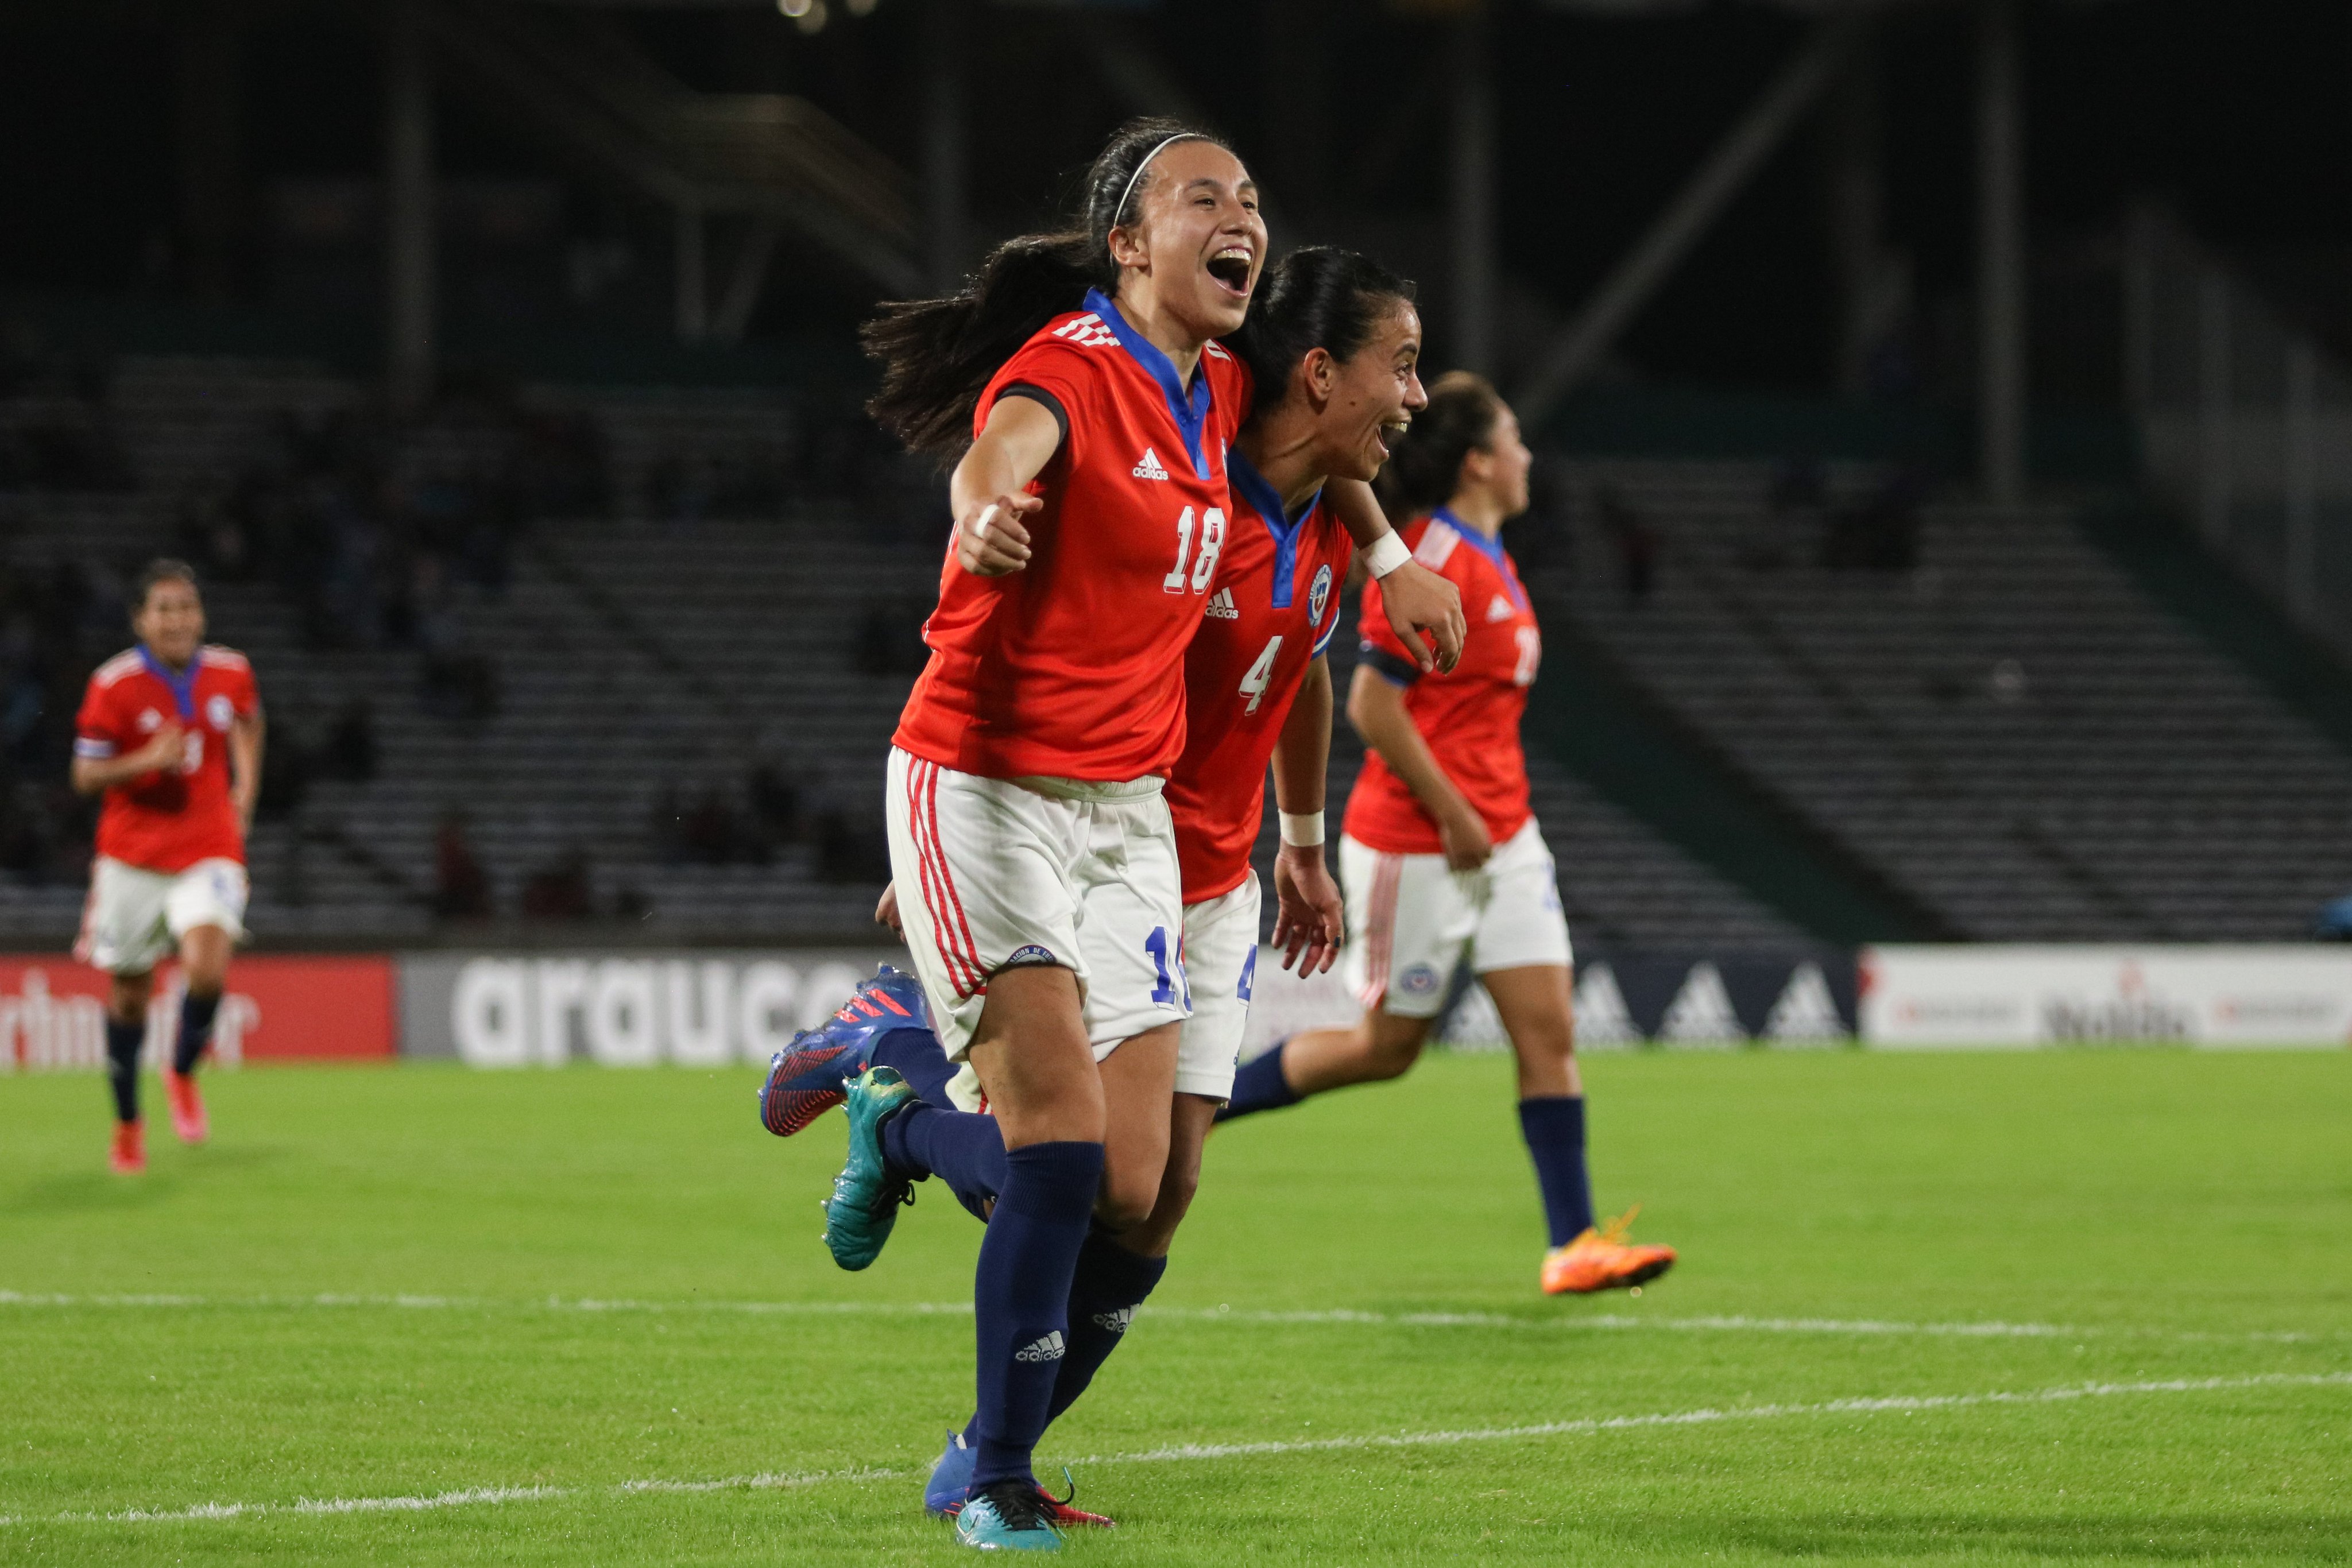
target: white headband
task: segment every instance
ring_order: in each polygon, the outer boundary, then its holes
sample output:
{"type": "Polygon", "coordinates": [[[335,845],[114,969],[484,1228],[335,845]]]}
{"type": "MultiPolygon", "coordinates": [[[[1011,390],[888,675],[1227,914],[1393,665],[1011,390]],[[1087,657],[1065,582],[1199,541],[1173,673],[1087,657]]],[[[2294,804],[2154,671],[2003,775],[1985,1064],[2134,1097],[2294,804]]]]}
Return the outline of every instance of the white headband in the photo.
{"type": "Polygon", "coordinates": [[[1137,166],[1129,182],[1114,214],[1110,226],[1118,227],[1128,203],[1142,172],[1161,151],[1177,141],[1192,139],[1206,139],[1202,133],[1187,131],[1174,134],[1156,145],[1137,166]]]}

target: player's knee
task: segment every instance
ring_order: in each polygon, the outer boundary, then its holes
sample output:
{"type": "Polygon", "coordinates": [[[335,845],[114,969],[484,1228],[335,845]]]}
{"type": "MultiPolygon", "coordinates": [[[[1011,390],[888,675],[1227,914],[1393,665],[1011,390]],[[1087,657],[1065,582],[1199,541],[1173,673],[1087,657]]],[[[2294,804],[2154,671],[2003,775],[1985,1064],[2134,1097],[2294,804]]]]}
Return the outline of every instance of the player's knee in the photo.
{"type": "Polygon", "coordinates": [[[118,973],[112,976],[110,989],[109,1012],[116,1022],[137,1022],[145,1016],[152,993],[152,975],[150,971],[134,974],[118,973]]]}
{"type": "Polygon", "coordinates": [[[1096,1207],[1097,1219],[1108,1229],[1124,1234],[1146,1224],[1152,1217],[1160,1196],[1160,1183],[1147,1178],[1150,1173],[1115,1171],[1107,1171],[1096,1207]]]}
{"type": "Polygon", "coordinates": [[[1376,1036],[1369,1043],[1366,1061],[1369,1081],[1389,1081],[1403,1075],[1414,1065],[1422,1051],[1422,1041],[1418,1039],[1408,1040],[1384,1040],[1376,1036]]]}

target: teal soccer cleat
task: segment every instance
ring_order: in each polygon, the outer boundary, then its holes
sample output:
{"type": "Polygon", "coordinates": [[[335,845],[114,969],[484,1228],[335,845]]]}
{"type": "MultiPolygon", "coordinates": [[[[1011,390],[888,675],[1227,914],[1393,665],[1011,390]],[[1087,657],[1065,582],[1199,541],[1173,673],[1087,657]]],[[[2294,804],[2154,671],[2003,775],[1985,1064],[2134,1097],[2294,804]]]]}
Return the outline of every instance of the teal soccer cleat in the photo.
{"type": "Polygon", "coordinates": [[[956,1535],[961,1543],[982,1551],[1059,1551],[1063,1539],[1043,1511],[1038,1489],[1033,1480],[1015,1479],[992,1483],[971,1495],[955,1516],[956,1535]]]}
{"type": "Polygon", "coordinates": [[[845,1105],[849,1132],[847,1157],[825,1207],[826,1225],[824,1239],[837,1264],[845,1270],[860,1270],[871,1266],[889,1237],[898,1207],[913,1203],[912,1182],[888,1169],[881,1144],[881,1127],[890,1115],[917,1099],[913,1087],[894,1069],[872,1066],[845,1086],[845,1105]]]}

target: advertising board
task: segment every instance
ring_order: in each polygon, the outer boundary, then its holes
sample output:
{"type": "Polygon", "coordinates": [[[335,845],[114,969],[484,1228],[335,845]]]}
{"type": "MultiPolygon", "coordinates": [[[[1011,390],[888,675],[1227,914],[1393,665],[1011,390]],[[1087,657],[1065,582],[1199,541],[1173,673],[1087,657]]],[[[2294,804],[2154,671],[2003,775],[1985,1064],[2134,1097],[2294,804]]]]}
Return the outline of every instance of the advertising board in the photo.
{"type": "Polygon", "coordinates": [[[2015,1048],[2087,1042],[2173,1043],[2204,1047],[2341,1047],[2352,1039],[2352,948],[2315,946],[1878,946],[1864,949],[1858,960],[1861,1029],[1865,1044],[1894,1049],[2015,1048]]]}
{"type": "MultiPolygon", "coordinates": [[[[385,956],[254,955],[236,958],[215,1024],[214,1062],[230,1068],[247,1061],[363,1060],[394,1056],[396,1036],[393,960],[385,956]]],[[[0,955],[0,1071],[100,1071],[105,1061],[104,1009],[109,977],[62,955],[0,955]]],[[[159,969],[144,1049],[151,1064],[167,1060],[176,1030],[182,986],[175,965],[159,969]]]]}

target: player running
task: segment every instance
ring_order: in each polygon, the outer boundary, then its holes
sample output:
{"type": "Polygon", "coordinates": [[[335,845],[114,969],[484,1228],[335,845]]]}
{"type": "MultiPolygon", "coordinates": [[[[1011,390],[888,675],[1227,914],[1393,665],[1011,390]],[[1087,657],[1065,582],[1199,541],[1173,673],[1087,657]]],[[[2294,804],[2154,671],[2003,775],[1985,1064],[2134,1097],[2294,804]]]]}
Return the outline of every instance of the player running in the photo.
{"type": "MultiPolygon", "coordinates": [[[[1049,1421],[1080,1396],[1164,1271],[1170,1244],[1197,1185],[1202,1142],[1232,1083],[1257,958],[1259,886],[1249,859],[1262,820],[1266,768],[1273,762],[1285,843],[1276,864],[1277,945],[1305,968],[1328,967],[1340,938],[1341,901],[1325,863],[1320,817],[1333,703],[1324,649],[1339,620],[1339,592],[1353,541],[1325,499],[1326,479],[1370,481],[1423,396],[1416,375],[1421,334],[1409,285],[1353,253],[1318,248],[1294,254],[1270,271],[1240,340],[1262,398],[1228,460],[1234,514],[1214,592],[1185,661],[1187,744],[1164,792],[1174,820],[1182,876],[1182,964],[1175,981],[1192,991],[1169,1115],[1172,1143],[1160,1197],[1142,1222],[1114,1231],[1099,1225],[1087,1238],[1067,1309],[1066,1347],[1054,1385],[1049,1421]]],[[[902,1175],[920,1177],[924,1150],[942,1134],[986,1145],[990,1120],[942,1111],[947,1068],[903,977],[885,969],[835,1019],[778,1057],[761,1100],[768,1126],[789,1134],[842,1095],[842,1077],[878,1061],[924,1083],[925,1101],[895,1112],[884,1134],[902,1175]]],[[[981,1434],[953,1435],[925,1490],[932,1511],[954,1514],[962,1505],[981,1434]]],[[[971,1145],[953,1151],[944,1175],[979,1212],[1002,1176],[971,1157],[971,1145]]],[[[1060,1502],[1045,1510],[1058,1522],[1108,1522],[1060,1502]]],[[[886,894],[881,917],[897,925],[898,901],[886,894]]]]}
{"type": "Polygon", "coordinates": [[[104,796],[77,958],[111,974],[106,1028],[109,1072],[117,1117],[110,1159],[114,1171],[133,1175],[146,1168],[138,1072],[155,964],[176,950],[186,978],[167,1089],[173,1130],[186,1144],[204,1142],[209,1127],[194,1073],[209,1040],[248,894],[243,851],[258,790],[264,726],[251,666],[243,653],[203,643],[205,614],[192,568],[177,560],[157,559],[138,579],[131,625],[140,642],[94,672],[78,717],[71,783],[78,793],[104,796]]]}
{"type": "Polygon", "coordinates": [[[1540,657],[1539,629],[1514,564],[1498,541],[1503,523],[1527,510],[1530,456],[1513,413],[1483,379],[1458,371],[1439,379],[1389,476],[1406,505],[1435,509],[1404,530],[1419,559],[1459,586],[1471,624],[1463,661],[1451,674],[1429,674],[1403,655],[1378,616],[1379,585],[1365,589],[1363,658],[1353,677],[1348,714],[1370,750],[1348,805],[1339,852],[1348,904],[1347,975],[1367,1013],[1355,1028],[1299,1032],[1244,1066],[1223,1120],[1290,1104],[1332,1088],[1401,1076],[1416,1060],[1458,963],[1466,960],[1491,995],[1517,1054],[1519,1120],[1538,1176],[1550,1238],[1540,1288],[1554,1295],[1636,1285],[1665,1271],[1676,1259],[1673,1249],[1627,1243],[1624,1219],[1595,1226],[1586,1157],[1584,1099],[1573,1047],[1570,936],[1558,896],[1555,864],[1532,814],[1519,726],[1540,657]]]}
{"type": "MultiPolygon", "coordinates": [[[[1163,779],[1183,748],[1182,662],[1227,540],[1226,450],[1248,406],[1247,371],[1212,340],[1240,328],[1263,262],[1266,238],[1249,172],[1221,141],[1174,124],[1145,121],[1122,130],[1088,172],[1082,230],[1008,242],[960,297],[889,307],[866,332],[886,375],[873,412],[919,450],[963,451],[950,482],[956,536],[926,635],[932,651],[894,737],[887,804],[892,862],[916,968],[950,1058],[969,1064],[965,1093],[994,1114],[939,1117],[910,1149],[912,1086],[889,1068],[871,1068],[849,1086],[850,1154],[827,1209],[827,1243],[845,1268],[868,1265],[887,1238],[910,1168],[952,1172],[974,1125],[986,1126],[1003,1172],[977,1267],[977,1441],[958,1538],[981,1549],[1055,1549],[1030,1460],[1068,1343],[1066,1310],[1095,1209],[1139,1220],[1160,1187],[1183,1018],[1181,885],[1163,779]]],[[[1450,632],[1459,603],[1442,585],[1409,572],[1414,621],[1450,632]]]]}

